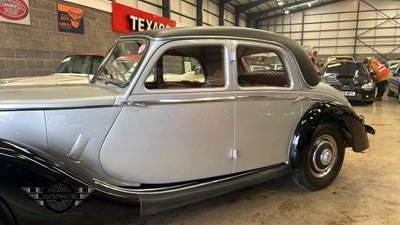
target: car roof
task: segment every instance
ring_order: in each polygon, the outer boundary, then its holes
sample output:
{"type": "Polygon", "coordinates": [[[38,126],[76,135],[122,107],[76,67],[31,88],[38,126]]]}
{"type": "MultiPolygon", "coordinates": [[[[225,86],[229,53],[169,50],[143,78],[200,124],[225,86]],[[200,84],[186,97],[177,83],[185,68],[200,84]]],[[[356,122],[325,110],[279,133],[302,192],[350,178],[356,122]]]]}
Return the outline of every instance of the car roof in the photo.
{"type": "Polygon", "coordinates": [[[199,27],[182,27],[158,29],[134,33],[130,35],[121,37],[121,39],[139,36],[144,36],[151,39],[163,40],[174,39],[183,39],[189,37],[197,37],[227,38],[250,39],[254,39],[278,43],[283,45],[291,51],[295,57],[305,80],[308,85],[313,86],[317,85],[319,82],[316,71],[312,64],[312,63],[304,49],[298,43],[287,37],[271,32],[256,29],[240,27],[215,26],[209,27],[203,26],[199,27]]]}

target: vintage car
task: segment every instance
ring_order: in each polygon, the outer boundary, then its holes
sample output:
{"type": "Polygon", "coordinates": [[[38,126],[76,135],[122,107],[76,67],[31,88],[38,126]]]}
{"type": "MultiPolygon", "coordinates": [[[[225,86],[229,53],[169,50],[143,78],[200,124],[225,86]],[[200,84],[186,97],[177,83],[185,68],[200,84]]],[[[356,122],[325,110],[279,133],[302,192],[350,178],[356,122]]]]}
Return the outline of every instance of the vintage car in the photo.
{"type": "Polygon", "coordinates": [[[359,62],[350,61],[344,60],[340,60],[336,61],[330,61],[324,69],[321,76],[321,81],[328,84],[333,87],[339,91],[349,100],[360,101],[364,103],[371,104],[374,102],[375,90],[375,84],[368,70],[363,63],[359,62]]]}
{"type": "Polygon", "coordinates": [[[0,86],[10,86],[33,85],[46,85],[53,84],[57,85],[62,84],[73,84],[88,83],[94,74],[97,70],[105,56],[105,53],[79,53],[66,56],[55,71],[55,72],[50,75],[42,76],[33,76],[25,77],[9,78],[0,80],[0,86]]]}
{"type": "Polygon", "coordinates": [[[303,48],[290,39],[274,33],[246,28],[230,27],[186,27],[145,31],[122,37],[113,45],[90,84],[69,85],[7,86],[0,88],[0,217],[2,224],[98,224],[136,214],[148,215],[236,190],[287,174],[292,174],[294,181],[307,190],[315,191],[328,187],[339,174],[347,146],[357,153],[369,148],[367,133],[375,134],[374,128],[364,124],[364,118],[356,113],[343,95],[325,83],[320,83],[315,70],[303,48]],[[247,62],[253,55],[262,56],[279,66],[279,70],[250,71],[247,62]],[[120,66],[121,57],[135,59],[137,63],[127,62],[120,66]],[[196,79],[189,79],[187,74],[192,72],[196,79]]]}
{"type": "Polygon", "coordinates": [[[397,96],[399,102],[400,104],[400,65],[398,62],[395,68],[394,66],[390,67],[389,67],[391,71],[393,76],[392,78],[388,80],[388,82],[386,86],[386,92],[388,96],[397,96]]]}

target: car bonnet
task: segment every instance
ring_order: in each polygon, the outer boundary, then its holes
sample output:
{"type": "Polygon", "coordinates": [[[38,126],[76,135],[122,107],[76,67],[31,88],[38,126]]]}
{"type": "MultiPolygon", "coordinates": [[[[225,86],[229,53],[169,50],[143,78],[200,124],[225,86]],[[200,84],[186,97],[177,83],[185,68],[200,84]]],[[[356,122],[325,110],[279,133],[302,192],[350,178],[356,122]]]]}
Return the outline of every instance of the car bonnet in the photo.
{"type": "Polygon", "coordinates": [[[113,106],[114,104],[117,93],[111,90],[99,87],[92,84],[84,84],[80,85],[40,85],[18,86],[12,86],[8,87],[6,86],[0,87],[0,110],[3,111],[50,109],[77,108],[96,107],[113,106]]]}

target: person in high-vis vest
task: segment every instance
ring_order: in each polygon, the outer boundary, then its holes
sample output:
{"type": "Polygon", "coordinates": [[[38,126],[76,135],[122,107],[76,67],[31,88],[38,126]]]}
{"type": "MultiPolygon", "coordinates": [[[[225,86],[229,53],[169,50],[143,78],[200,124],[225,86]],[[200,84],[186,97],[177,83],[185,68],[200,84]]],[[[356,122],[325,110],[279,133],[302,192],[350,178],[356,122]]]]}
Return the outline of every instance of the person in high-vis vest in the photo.
{"type": "Polygon", "coordinates": [[[372,57],[367,57],[369,58],[364,58],[363,62],[371,72],[371,69],[375,74],[374,76],[373,74],[373,79],[376,84],[377,90],[377,94],[375,98],[375,101],[382,101],[382,97],[385,91],[385,87],[387,83],[388,80],[392,78],[392,75],[390,71],[381,63],[376,59],[372,57]]]}
{"type": "Polygon", "coordinates": [[[317,57],[316,57],[318,52],[309,46],[303,46],[303,47],[309,56],[315,69],[318,74],[319,70],[317,63],[317,57]]]}

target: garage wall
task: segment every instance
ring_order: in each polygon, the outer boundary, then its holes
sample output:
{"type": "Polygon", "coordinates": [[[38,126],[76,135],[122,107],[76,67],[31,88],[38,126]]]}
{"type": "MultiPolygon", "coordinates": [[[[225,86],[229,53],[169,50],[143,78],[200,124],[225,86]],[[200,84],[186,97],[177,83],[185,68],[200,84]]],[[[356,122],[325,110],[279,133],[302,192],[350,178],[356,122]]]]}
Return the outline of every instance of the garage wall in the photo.
{"type": "Polygon", "coordinates": [[[311,46],[318,50],[319,56],[319,62],[323,61],[328,55],[351,55],[359,59],[369,56],[374,56],[383,61],[394,59],[400,56],[400,40],[399,36],[400,32],[400,6],[399,1],[353,0],[349,0],[339,2],[322,7],[315,8],[267,20],[261,21],[261,29],[277,32],[296,40],[301,44],[311,46]]]}
{"type": "Polygon", "coordinates": [[[73,4],[61,1],[47,0],[29,0],[30,14],[30,21],[31,25],[22,25],[4,22],[0,22],[0,78],[11,77],[41,75],[47,75],[51,73],[56,69],[60,62],[67,54],[79,52],[105,52],[120,34],[111,31],[111,14],[109,13],[82,6],[78,6],[84,10],[85,34],[76,34],[61,32],[58,31],[57,17],[57,3],[59,2],[73,6],[77,6],[73,4]]]}
{"type": "MultiPolygon", "coordinates": [[[[21,25],[10,23],[0,22],[0,78],[42,75],[49,75],[55,70],[63,58],[68,54],[80,52],[106,52],[110,46],[121,34],[112,31],[111,22],[111,0],[66,0],[62,1],[48,0],[29,0],[30,14],[30,19],[31,25],[21,25]],[[85,34],[73,34],[58,31],[57,16],[57,3],[78,7],[84,9],[84,18],[85,34]]],[[[176,21],[178,26],[196,26],[196,0],[170,0],[171,14],[171,19],[176,21]]],[[[157,15],[162,16],[162,0],[116,0],[116,2],[123,4],[157,15]]],[[[219,24],[218,16],[219,12],[218,0],[203,0],[203,26],[214,26],[219,24]]],[[[234,26],[234,9],[230,9],[227,3],[224,15],[224,25],[229,26],[234,26]]],[[[241,18],[240,24],[245,26],[245,21],[241,18]]]]}
{"type": "MultiPolygon", "coordinates": [[[[170,0],[171,12],[171,19],[176,21],[178,26],[196,26],[196,10],[197,0],[170,0]]],[[[219,0],[202,0],[203,14],[203,26],[219,26],[219,0]]],[[[116,0],[117,2],[152,13],[158,15],[162,15],[162,0],[116,0]]],[[[234,26],[234,9],[230,4],[225,4],[224,19],[224,26],[234,26]]],[[[245,26],[245,21],[242,17],[240,21],[240,26],[245,26]]]]}

